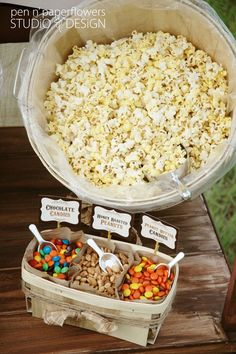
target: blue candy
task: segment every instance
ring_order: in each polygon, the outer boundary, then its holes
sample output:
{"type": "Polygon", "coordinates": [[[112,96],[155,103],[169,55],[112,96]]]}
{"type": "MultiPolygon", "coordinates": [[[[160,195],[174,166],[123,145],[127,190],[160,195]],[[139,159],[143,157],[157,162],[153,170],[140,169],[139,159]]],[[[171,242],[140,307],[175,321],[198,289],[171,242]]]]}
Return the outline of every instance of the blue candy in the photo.
{"type": "Polygon", "coordinates": [[[64,267],[68,267],[69,265],[68,261],[67,263],[66,261],[63,265],[64,267]]]}
{"type": "Polygon", "coordinates": [[[54,263],[54,267],[59,266],[60,266],[60,262],[58,261],[54,263]]]}
{"type": "Polygon", "coordinates": [[[44,254],[49,254],[51,252],[52,248],[49,246],[47,245],[43,247],[43,250],[44,254]]]}
{"type": "Polygon", "coordinates": [[[62,240],[63,244],[68,245],[69,245],[69,240],[68,239],[64,239],[62,240]]]}
{"type": "Polygon", "coordinates": [[[55,256],[51,259],[55,262],[56,262],[60,260],[60,256],[55,256]]]}

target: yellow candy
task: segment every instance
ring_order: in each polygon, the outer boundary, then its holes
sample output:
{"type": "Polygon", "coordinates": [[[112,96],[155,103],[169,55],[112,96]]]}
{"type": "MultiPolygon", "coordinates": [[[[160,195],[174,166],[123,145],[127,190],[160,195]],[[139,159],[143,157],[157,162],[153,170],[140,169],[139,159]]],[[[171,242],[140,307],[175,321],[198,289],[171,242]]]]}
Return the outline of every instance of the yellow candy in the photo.
{"type": "Polygon", "coordinates": [[[159,296],[155,296],[154,299],[155,300],[159,300],[161,298],[159,296]]]}
{"type": "Polygon", "coordinates": [[[129,274],[126,274],[126,278],[129,279],[131,278],[129,274]]]}
{"type": "Polygon", "coordinates": [[[134,283],[130,284],[130,289],[134,289],[135,290],[139,289],[140,285],[139,283],[134,283]]]}
{"type": "Polygon", "coordinates": [[[77,256],[77,254],[73,254],[75,255],[72,255],[72,259],[76,258],[77,256]]]}
{"type": "Polygon", "coordinates": [[[146,262],[148,259],[148,258],[144,256],[143,255],[142,260],[146,262]]]}
{"type": "Polygon", "coordinates": [[[130,296],[131,292],[131,290],[130,289],[126,289],[123,291],[123,295],[126,297],[130,296]]]}
{"type": "Polygon", "coordinates": [[[143,262],[139,264],[139,266],[144,267],[146,263],[144,262],[143,262]]]}
{"type": "Polygon", "coordinates": [[[155,270],[156,266],[157,265],[153,264],[151,265],[146,269],[155,270]]]}
{"type": "Polygon", "coordinates": [[[63,254],[68,251],[65,249],[61,249],[60,252],[60,254],[63,254]]]}
{"type": "Polygon", "coordinates": [[[138,273],[142,271],[142,266],[140,265],[137,266],[136,267],[135,265],[134,272],[138,273]]]}
{"type": "Polygon", "coordinates": [[[140,296],[141,301],[142,300],[146,300],[146,297],[144,296],[140,296]]]}
{"type": "Polygon", "coordinates": [[[157,287],[153,287],[152,292],[154,293],[158,293],[159,292],[159,288],[157,287]]]}
{"type": "Polygon", "coordinates": [[[53,273],[53,277],[57,277],[59,275],[57,273],[53,273]]]}
{"type": "Polygon", "coordinates": [[[153,296],[153,292],[151,291],[146,291],[144,294],[145,297],[147,298],[151,298],[153,296]]]}
{"type": "Polygon", "coordinates": [[[41,257],[37,255],[37,256],[34,257],[34,259],[38,262],[42,261],[41,260],[41,257]]]}

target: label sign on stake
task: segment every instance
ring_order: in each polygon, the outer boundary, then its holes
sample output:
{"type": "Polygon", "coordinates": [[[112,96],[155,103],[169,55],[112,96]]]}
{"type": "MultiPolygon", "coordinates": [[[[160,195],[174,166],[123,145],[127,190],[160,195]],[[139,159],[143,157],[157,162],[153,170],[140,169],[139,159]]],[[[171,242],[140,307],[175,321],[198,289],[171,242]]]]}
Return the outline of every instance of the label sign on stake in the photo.
{"type": "Polygon", "coordinates": [[[162,243],[164,244],[168,247],[175,250],[175,246],[177,237],[177,229],[172,226],[167,225],[157,219],[155,219],[149,216],[144,214],[141,218],[141,235],[144,237],[149,238],[154,240],[158,243],[162,243]]]}
{"type": "Polygon", "coordinates": [[[41,199],[41,220],[44,221],[56,221],[59,223],[64,222],[72,224],[79,224],[80,220],[80,214],[81,205],[80,201],[68,199],[69,200],[58,199],[51,197],[44,197],[42,198],[41,199]]]}
{"type": "Polygon", "coordinates": [[[121,211],[117,211],[113,209],[107,209],[100,206],[94,206],[93,213],[92,227],[95,229],[108,231],[108,237],[110,238],[109,236],[111,232],[121,235],[119,236],[128,237],[132,225],[131,224],[132,218],[131,214],[125,213],[121,211]]]}

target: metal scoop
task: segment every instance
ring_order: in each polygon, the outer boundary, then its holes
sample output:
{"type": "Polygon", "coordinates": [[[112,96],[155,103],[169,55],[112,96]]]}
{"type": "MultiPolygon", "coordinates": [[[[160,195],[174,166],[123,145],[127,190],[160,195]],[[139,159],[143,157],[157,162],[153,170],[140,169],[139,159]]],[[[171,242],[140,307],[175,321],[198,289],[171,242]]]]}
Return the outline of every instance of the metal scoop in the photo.
{"type": "Polygon", "coordinates": [[[107,272],[107,268],[111,268],[116,273],[124,269],[123,266],[118,258],[114,254],[110,253],[104,253],[101,249],[96,243],[93,239],[88,239],[87,242],[88,245],[93,248],[96,253],[98,254],[99,258],[99,265],[103,272],[107,272]]]}
{"type": "Polygon", "coordinates": [[[160,263],[156,266],[154,270],[158,269],[159,267],[163,267],[163,266],[167,268],[168,270],[168,277],[170,276],[170,272],[172,267],[177,263],[185,257],[183,256],[185,256],[183,252],[179,252],[174,259],[167,264],[165,263],[160,263]]]}
{"type": "Polygon", "coordinates": [[[39,244],[38,247],[38,252],[45,246],[47,245],[55,249],[56,250],[57,250],[56,246],[51,242],[43,239],[41,235],[36,226],[37,225],[32,224],[30,226],[29,224],[29,229],[36,238],[39,244]]]}

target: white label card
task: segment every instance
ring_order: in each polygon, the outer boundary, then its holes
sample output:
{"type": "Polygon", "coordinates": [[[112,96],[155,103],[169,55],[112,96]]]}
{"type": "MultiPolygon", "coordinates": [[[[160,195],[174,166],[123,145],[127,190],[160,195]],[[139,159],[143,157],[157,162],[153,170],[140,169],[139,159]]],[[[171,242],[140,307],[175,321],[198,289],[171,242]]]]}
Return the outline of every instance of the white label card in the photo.
{"type": "Polygon", "coordinates": [[[60,199],[52,199],[47,197],[43,197],[41,200],[41,220],[44,221],[49,221],[66,222],[72,224],[78,224],[79,222],[80,208],[80,202],[78,201],[67,201],[60,199]]]}
{"type": "Polygon", "coordinates": [[[164,244],[168,247],[175,250],[175,246],[177,231],[174,227],[168,226],[164,224],[160,221],[155,220],[145,215],[142,216],[141,225],[141,235],[144,237],[152,239],[159,243],[163,243],[164,244]]]}
{"type": "Polygon", "coordinates": [[[132,216],[129,214],[121,212],[117,212],[116,210],[110,210],[99,206],[95,206],[94,209],[93,219],[92,226],[94,229],[110,231],[120,235],[124,237],[128,237],[129,235],[129,231],[131,227],[131,224],[132,216]]]}

